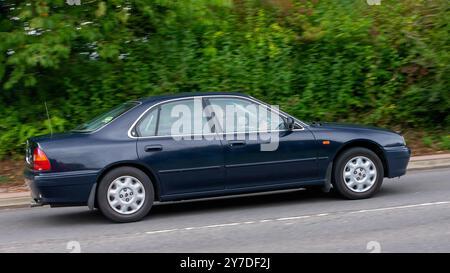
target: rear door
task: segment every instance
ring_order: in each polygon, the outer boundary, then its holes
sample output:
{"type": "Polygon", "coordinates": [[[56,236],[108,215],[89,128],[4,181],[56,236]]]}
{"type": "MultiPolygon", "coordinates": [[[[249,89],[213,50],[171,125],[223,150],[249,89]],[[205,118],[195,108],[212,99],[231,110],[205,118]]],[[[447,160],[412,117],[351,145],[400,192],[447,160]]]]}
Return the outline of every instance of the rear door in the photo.
{"type": "Polygon", "coordinates": [[[146,114],[136,126],[138,136],[137,149],[139,157],[159,178],[162,190],[162,195],[172,195],[223,190],[225,186],[224,181],[224,169],[223,150],[220,140],[209,139],[205,140],[203,129],[206,119],[202,116],[203,102],[201,98],[189,98],[170,101],[155,107],[146,114]],[[184,126],[179,127],[180,123],[184,126]]]}

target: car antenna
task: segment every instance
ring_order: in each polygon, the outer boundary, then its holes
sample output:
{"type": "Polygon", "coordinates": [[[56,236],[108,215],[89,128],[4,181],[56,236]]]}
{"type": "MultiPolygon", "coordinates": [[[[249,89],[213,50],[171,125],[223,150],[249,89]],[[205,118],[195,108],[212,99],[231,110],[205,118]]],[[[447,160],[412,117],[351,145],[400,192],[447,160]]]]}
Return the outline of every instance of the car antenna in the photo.
{"type": "Polygon", "coordinates": [[[52,127],[51,120],[48,109],[47,104],[45,99],[44,102],[45,107],[48,120],[48,125],[49,123],[51,137],[53,136],[53,132],[52,127]]]}

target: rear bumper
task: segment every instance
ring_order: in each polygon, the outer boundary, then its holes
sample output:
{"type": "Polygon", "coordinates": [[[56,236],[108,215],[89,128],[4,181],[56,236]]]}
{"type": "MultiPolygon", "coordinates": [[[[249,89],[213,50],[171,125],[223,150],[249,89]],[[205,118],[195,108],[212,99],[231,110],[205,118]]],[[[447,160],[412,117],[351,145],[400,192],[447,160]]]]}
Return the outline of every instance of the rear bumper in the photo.
{"type": "Polygon", "coordinates": [[[385,147],[385,152],[387,164],[387,172],[386,176],[390,178],[397,177],[401,176],[405,174],[407,169],[407,166],[409,162],[411,154],[411,150],[406,146],[398,146],[394,147],[385,147]]]}
{"type": "Polygon", "coordinates": [[[48,204],[52,206],[87,205],[91,189],[96,181],[97,175],[97,171],[77,171],[54,173],[38,173],[27,169],[24,173],[25,181],[30,187],[32,199],[32,206],[44,205],[48,204]]]}

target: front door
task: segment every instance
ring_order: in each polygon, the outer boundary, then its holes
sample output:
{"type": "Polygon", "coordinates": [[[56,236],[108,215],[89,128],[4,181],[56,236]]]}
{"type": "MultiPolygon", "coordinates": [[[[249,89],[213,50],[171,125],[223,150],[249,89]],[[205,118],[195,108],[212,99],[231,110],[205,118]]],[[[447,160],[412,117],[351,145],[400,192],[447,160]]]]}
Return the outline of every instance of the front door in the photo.
{"type": "Polygon", "coordinates": [[[226,182],[226,188],[231,189],[262,186],[293,183],[318,179],[318,173],[316,151],[316,142],[314,136],[307,128],[303,128],[300,124],[296,124],[293,130],[286,128],[286,117],[273,111],[261,116],[261,109],[270,110],[262,105],[250,99],[233,97],[212,97],[207,99],[214,112],[220,109],[221,114],[216,113],[215,116],[226,116],[219,123],[226,124],[223,129],[224,137],[223,141],[225,156],[226,182]],[[235,110],[227,111],[227,107],[235,110]],[[235,126],[227,126],[233,124],[235,126]]]}

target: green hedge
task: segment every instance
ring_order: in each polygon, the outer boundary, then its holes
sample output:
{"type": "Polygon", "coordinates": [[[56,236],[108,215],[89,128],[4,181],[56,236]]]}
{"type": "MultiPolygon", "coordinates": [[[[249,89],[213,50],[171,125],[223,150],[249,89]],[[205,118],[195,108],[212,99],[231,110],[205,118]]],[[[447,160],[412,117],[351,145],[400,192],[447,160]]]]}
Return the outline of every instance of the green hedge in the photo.
{"type": "Polygon", "coordinates": [[[114,105],[130,99],[166,93],[201,91],[240,91],[277,105],[303,120],[345,121],[393,127],[448,131],[450,123],[449,60],[450,55],[449,26],[450,10],[448,0],[424,1],[416,0],[394,1],[382,0],[381,5],[371,6],[364,0],[308,0],[225,1],[221,0],[149,1],[81,1],[81,5],[70,6],[64,1],[7,1],[0,1],[0,157],[22,153],[24,140],[32,135],[48,133],[44,101],[48,104],[55,131],[67,130],[114,105]]]}

